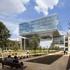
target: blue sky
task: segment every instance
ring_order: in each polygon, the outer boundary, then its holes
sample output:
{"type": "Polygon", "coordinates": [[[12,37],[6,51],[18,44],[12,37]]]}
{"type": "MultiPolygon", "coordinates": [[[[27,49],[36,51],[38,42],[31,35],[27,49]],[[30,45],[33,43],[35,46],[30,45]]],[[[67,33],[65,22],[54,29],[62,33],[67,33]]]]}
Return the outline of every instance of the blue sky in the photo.
{"type": "Polygon", "coordinates": [[[68,30],[68,23],[70,22],[69,18],[70,20],[70,3],[69,5],[70,1],[70,0],[0,0],[0,20],[4,22],[4,23],[8,28],[10,30],[11,36],[12,39],[16,39],[19,35],[19,27],[18,27],[20,23],[27,21],[28,21],[42,17],[47,16],[51,14],[56,13],[57,14],[59,18],[59,22],[58,29],[65,32],[68,30]]]}

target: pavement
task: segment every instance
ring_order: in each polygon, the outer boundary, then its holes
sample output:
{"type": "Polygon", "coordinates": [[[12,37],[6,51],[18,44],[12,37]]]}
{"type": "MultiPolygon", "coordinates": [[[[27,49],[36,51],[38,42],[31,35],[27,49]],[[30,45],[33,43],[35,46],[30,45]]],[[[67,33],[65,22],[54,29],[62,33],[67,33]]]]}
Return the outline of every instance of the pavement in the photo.
{"type": "MultiPolygon", "coordinates": [[[[36,57],[24,59],[20,60],[23,61],[25,66],[27,67],[23,70],[66,70],[67,65],[68,63],[69,55],[64,55],[60,58],[51,64],[50,65],[46,64],[35,63],[31,62],[25,62],[28,60],[39,58],[41,58],[49,55],[46,55],[42,56],[36,57]]],[[[59,53],[55,53],[55,55],[58,54],[62,54],[62,52],[57,52],[59,53]]],[[[2,70],[2,67],[0,63],[0,70],[2,70]]],[[[52,54],[48,54],[50,55],[54,55],[54,53],[52,54]]],[[[9,70],[11,69],[6,69],[9,70]]],[[[4,70],[6,70],[5,68],[4,70]]]]}
{"type": "MultiPolygon", "coordinates": [[[[63,55],[63,56],[51,64],[50,65],[46,64],[42,64],[30,62],[26,62],[28,59],[24,60],[23,61],[25,65],[26,66],[27,66],[25,70],[66,70],[68,62],[69,56],[70,55],[63,55]]],[[[60,51],[59,53],[55,53],[55,55],[61,53],[60,51]]],[[[43,57],[45,56],[41,56],[40,58],[43,57]]],[[[52,55],[54,54],[50,54],[48,55],[52,55]]],[[[34,58],[30,58],[33,59],[34,59],[34,58]]],[[[36,57],[38,58],[40,57],[36,57]]],[[[35,59],[36,59],[37,58],[35,58],[35,59]]],[[[29,60],[30,60],[31,59],[29,59],[29,60]]]]}

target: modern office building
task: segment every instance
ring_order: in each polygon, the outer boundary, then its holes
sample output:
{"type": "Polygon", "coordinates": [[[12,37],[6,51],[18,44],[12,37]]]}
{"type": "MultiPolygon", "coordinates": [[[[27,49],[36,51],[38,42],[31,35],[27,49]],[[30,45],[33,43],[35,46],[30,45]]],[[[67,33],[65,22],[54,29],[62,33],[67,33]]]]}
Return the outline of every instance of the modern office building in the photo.
{"type": "Polygon", "coordinates": [[[41,40],[40,38],[41,42],[40,40],[40,46],[42,46],[43,42],[46,42],[45,47],[47,47],[47,46],[50,47],[54,45],[60,45],[60,44],[64,45],[64,40],[63,36],[61,36],[58,30],[58,26],[59,22],[58,17],[56,14],[51,15],[46,17],[44,17],[30,21],[21,23],[19,26],[19,33],[21,37],[21,42],[22,40],[21,44],[22,48],[23,46],[25,50],[26,43],[25,43],[27,39],[29,39],[32,35],[37,34],[39,37],[40,35],[41,40]],[[50,42],[49,43],[49,41],[50,41],[50,42]],[[41,45],[41,43],[42,43],[42,44],[41,45]],[[50,46],[48,46],[48,45],[49,45],[50,46]]]}
{"type": "Polygon", "coordinates": [[[70,54],[70,31],[68,34],[68,50],[70,54]]]}
{"type": "Polygon", "coordinates": [[[42,33],[40,34],[45,33],[51,31],[56,31],[57,30],[57,26],[59,22],[58,19],[57,15],[52,15],[50,16],[41,18],[28,22],[21,23],[19,26],[19,32],[21,36],[25,36],[33,34],[39,34],[42,33]]]}
{"type": "Polygon", "coordinates": [[[64,39],[65,37],[65,42],[64,40],[65,44],[65,48],[64,49],[69,52],[67,53],[70,53],[70,29],[65,36],[64,39]]]}

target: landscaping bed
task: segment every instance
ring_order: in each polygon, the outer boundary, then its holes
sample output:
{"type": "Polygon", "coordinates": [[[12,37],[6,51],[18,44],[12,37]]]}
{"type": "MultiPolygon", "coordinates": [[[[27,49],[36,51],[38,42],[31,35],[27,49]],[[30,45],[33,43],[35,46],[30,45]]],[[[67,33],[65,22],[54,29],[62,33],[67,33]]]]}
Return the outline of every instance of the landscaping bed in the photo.
{"type": "Polygon", "coordinates": [[[31,62],[43,64],[50,64],[54,62],[59,59],[59,58],[63,56],[64,55],[49,55],[47,56],[35,59],[29,60],[26,62],[31,62]]]}

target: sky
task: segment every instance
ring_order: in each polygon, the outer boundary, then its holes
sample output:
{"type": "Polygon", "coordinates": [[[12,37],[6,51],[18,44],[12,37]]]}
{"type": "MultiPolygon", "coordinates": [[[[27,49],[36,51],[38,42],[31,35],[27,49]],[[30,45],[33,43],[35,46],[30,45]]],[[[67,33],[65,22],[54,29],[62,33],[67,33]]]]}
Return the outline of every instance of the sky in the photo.
{"type": "Polygon", "coordinates": [[[11,39],[17,39],[19,36],[19,24],[24,22],[27,21],[28,21],[42,17],[47,16],[51,14],[57,13],[55,14],[57,14],[59,18],[59,22],[58,29],[61,31],[67,32],[68,30],[69,25],[68,27],[68,25],[70,22],[69,18],[70,20],[70,0],[0,0],[0,21],[2,21],[10,31],[11,37],[11,39]]]}

